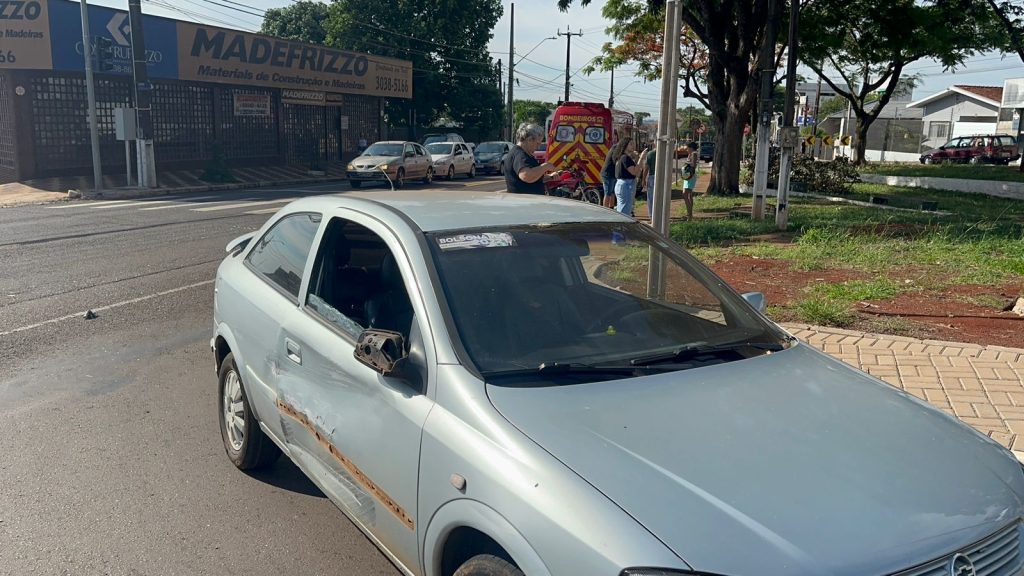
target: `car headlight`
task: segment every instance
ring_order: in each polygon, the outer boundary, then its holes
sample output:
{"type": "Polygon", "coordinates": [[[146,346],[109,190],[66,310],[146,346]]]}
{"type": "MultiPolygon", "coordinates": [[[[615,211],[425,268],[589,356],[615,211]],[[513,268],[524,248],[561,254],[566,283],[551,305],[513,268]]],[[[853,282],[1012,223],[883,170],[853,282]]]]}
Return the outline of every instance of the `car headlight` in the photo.
{"type": "Polygon", "coordinates": [[[385,163],[386,164],[382,164],[378,165],[378,168],[384,171],[386,171],[389,169],[389,165],[385,163]]]}
{"type": "Polygon", "coordinates": [[[355,169],[354,165],[353,164],[349,164],[346,166],[346,170],[350,171],[354,171],[355,169]]]}

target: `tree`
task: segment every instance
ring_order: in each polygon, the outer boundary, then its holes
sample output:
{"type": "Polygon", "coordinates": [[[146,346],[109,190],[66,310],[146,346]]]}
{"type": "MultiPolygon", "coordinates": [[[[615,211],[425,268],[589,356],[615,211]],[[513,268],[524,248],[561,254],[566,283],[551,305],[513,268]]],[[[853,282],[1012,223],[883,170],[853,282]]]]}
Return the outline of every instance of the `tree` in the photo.
{"type": "MultiPolygon", "coordinates": [[[[679,40],[681,44],[680,73],[681,96],[696,99],[711,112],[712,126],[720,136],[716,146],[709,190],[712,194],[730,194],[738,191],[743,130],[757,101],[759,85],[757,69],[777,64],[780,55],[777,49],[776,35],[783,18],[784,1],[752,0],[743,2],[714,0],[693,0],[680,3],[683,30],[679,40]]],[[[621,44],[609,47],[598,65],[604,70],[626,62],[637,62],[640,75],[646,78],[661,77],[660,61],[664,42],[664,0],[608,0],[601,13],[612,22],[609,30],[621,44]]],[[[559,7],[565,11],[573,0],[558,0],[559,7]]],[[[591,0],[580,0],[583,6],[591,0]]]]}
{"type": "Polygon", "coordinates": [[[272,8],[266,10],[260,33],[286,39],[321,44],[325,43],[326,35],[323,24],[327,19],[330,5],[311,0],[299,0],[293,4],[282,8],[272,8]]]}
{"type": "MultiPolygon", "coordinates": [[[[986,0],[997,19],[1010,38],[1006,44],[1006,49],[1015,51],[1024,62],[1024,7],[1019,0],[986,0]]],[[[1022,171],[1024,171],[1024,163],[1022,163],[1022,171]]]]}
{"type": "Polygon", "coordinates": [[[999,25],[987,6],[968,0],[886,0],[818,0],[807,5],[800,15],[801,59],[838,93],[849,102],[856,120],[853,163],[864,164],[868,129],[898,90],[914,84],[916,79],[903,77],[904,67],[923,58],[935,58],[948,69],[961,65],[968,56],[1001,45],[999,25]],[[841,79],[834,79],[829,73],[834,69],[841,79]]]}
{"type": "Polygon", "coordinates": [[[515,100],[513,104],[514,118],[514,124],[517,126],[522,123],[527,122],[537,124],[543,127],[547,118],[556,108],[556,104],[535,100],[515,100]]]}
{"type": "Polygon", "coordinates": [[[826,99],[820,103],[819,108],[815,115],[819,123],[831,115],[841,112],[845,112],[848,107],[848,103],[846,99],[840,96],[835,96],[826,99]]]}
{"type": "Polygon", "coordinates": [[[385,11],[376,0],[335,0],[328,4],[306,0],[285,8],[268,10],[263,29],[266,33],[309,42],[323,43],[331,47],[412,61],[414,99],[387,99],[385,115],[390,125],[429,126],[442,119],[454,121],[482,136],[494,135],[500,126],[503,107],[499,90],[497,68],[487,52],[492,30],[502,13],[501,0],[480,0],[466,4],[450,0],[414,0],[389,4],[385,11]]]}

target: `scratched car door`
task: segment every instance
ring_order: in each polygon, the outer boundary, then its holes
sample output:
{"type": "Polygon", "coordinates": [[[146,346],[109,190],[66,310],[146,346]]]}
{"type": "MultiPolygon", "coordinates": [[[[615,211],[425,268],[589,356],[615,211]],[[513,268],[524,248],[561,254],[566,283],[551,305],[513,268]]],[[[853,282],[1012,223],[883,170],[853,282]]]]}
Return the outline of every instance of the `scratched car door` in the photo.
{"type": "Polygon", "coordinates": [[[287,348],[280,383],[279,409],[286,442],[296,463],[351,517],[382,542],[406,566],[419,570],[416,514],[420,440],[423,423],[434,402],[425,395],[428,354],[412,354],[409,361],[418,366],[423,379],[407,380],[385,377],[355,359],[353,352],[359,332],[375,323],[388,323],[378,327],[414,334],[412,349],[424,350],[411,302],[406,309],[395,295],[408,294],[402,266],[391,254],[398,243],[383,226],[350,214],[352,219],[335,217],[326,225],[301,304],[283,328],[287,348]],[[396,325],[384,317],[390,304],[393,317],[404,318],[396,325]],[[392,238],[392,248],[383,239],[384,234],[392,238]]]}

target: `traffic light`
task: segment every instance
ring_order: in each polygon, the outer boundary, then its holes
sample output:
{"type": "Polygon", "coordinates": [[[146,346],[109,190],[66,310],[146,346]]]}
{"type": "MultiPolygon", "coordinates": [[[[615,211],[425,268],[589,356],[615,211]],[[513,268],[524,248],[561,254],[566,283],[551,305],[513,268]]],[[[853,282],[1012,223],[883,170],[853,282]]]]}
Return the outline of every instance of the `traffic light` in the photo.
{"type": "Polygon", "coordinates": [[[95,48],[95,53],[98,72],[108,72],[113,70],[114,64],[113,41],[107,37],[96,37],[95,48]]]}

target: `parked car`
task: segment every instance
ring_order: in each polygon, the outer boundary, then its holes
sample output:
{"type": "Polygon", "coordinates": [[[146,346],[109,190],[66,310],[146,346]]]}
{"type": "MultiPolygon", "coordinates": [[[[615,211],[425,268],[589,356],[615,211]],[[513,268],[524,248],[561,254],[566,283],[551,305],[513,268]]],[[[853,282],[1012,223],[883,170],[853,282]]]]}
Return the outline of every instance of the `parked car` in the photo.
{"type": "Polygon", "coordinates": [[[490,174],[488,173],[500,174],[502,169],[501,164],[504,157],[511,149],[513,145],[511,142],[501,141],[482,142],[475,150],[475,163],[477,172],[483,174],[490,174]]]}
{"type": "MultiPolygon", "coordinates": [[[[1023,569],[1024,470],[1008,449],[926,403],[801,342],[767,319],[761,293],[738,294],[679,245],[625,215],[579,201],[507,194],[381,191],[309,197],[290,203],[258,229],[229,243],[215,280],[212,349],[218,373],[219,423],[227,458],[241,470],[257,469],[286,454],[406,574],[431,576],[716,575],[1019,575],[1023,569]],[[665,290],[647,291],[650,263],[658,263],[665,290]]],[[[238,477],[238,502],[254,479],[238,477]]]]}
{"type": "Polygon", "coordinates": [[[476,169],[473,156],[467,145],[463,143],[444,142],[427,144],[426,149],[431,156],[435,174],[443,174],[447,180],[452,180],[458,174],[464,174],[471,178],[475,177],[476,169]]]}
{"type": "Polygon", "coordinates": [[[547,142],[542,142],[533,153],[534,158],[539,162],[543,163],[547,161],[547,142]]]}
{"type": "Polygon", "coordinates": [[[715,147],[715,143],[711,141],[705,141],[700,143],[699,160],[707,162],[711,162],[714,157],[715,147]]]}
{"type": "Polygon", "coordinates": [[[413,142],[393,141],[381,141],[371,145],[346,165],[346,174],[351,188],[360,188],[364,182],[386,182],[397,188],[403,187],[408,180],[419,179],[429,184],[434,177],[434,169],[431,157],[423,146],[413,142]]]}
{"type": "Polygon", "coordinates": [[[421,143],[424,146],[437,142],[452,142],[465,143],[464,137],[457,133],[439,133],[435,134],[428,134],[423,137],[421,143]]]}
{"type": "Polygon", "coordinates": [[[1006,135],[976,135],[953,138],[940,147],[923,153],[920,157],[920,162],[924,164],[943,163],[996,163],[1005,165],[1021,157],[1014,136],[1006,135]]]}

